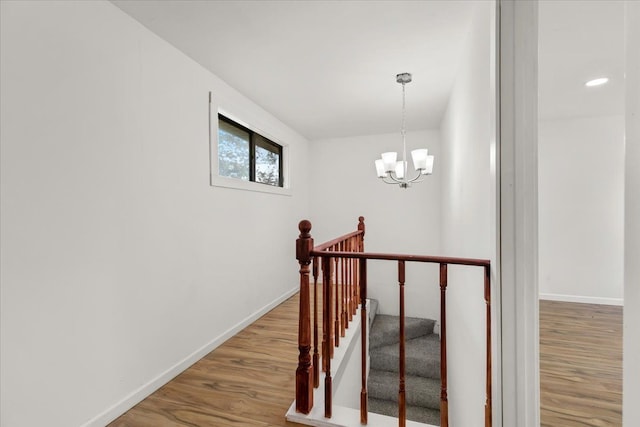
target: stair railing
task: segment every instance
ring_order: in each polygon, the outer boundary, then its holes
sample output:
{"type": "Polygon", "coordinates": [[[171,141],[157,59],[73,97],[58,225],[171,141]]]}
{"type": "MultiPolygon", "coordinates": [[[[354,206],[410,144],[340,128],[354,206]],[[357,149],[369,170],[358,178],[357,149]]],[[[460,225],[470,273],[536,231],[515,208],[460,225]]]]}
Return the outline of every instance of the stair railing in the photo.
{"type": "Polygon", "coordinates": [[[362,342],[361,355],[362,368],[361,377],[360,416],[362,425],[368,423],[366,366],[367,354],[367,260],[397,261],[398,267],[400,330],[399,355],[398,418],[400,427],[406,427],[405,370],[405,262],[439,263],[440,309],[441,367],[440,417],[441,427],[448,427],[446,297],[448,265],[461,265],[482,267],[484,271],[484,298],[486,306],[486,372],[485,427],[492,427],[491,303],[490,296],[490,260],[479,259],[393,254],[364,252],[364,217],[360,217],[357,230],[318,246],[314,247],[310,233],[311,223],[305,219],[299,223],[300,235],[296,242],[296,257],[300,265],[299,357],[296,373],[296,411],[307,415],[313,407],[313,390],[319,386],[319,374],[321,369],[325,372],[324,387],[324,416],[330,419],[332,415],[332,391],[331,360],[334,350],[358,307],[358,300],[360,305],[362,342]],[[322,270],[322,366],[319,366],[318,340],[318,273],[320,266],[322,270]],[[310,282],[309,277],[311,263],[313,274],[313,328],[311,322],[310,282]],[[313,358],[311,354],[311,333],[313,329],[313,358]]]}
{"type": "Polygon", "coordinates": [[[296,257],[300,265],[299,353],[299,361],[296,373],[296,411],[308,414],[313,406],[313,389],[318,388],[321,370],[325,372],[325,416],[331,418],[332,396],[331,360],[334,353],[334,348],[338,346],[359,306],[367,299],[362,298],[357,260],[345,257],[323,256],[327,253],[362,253],[364,249],[364,235],[365,231],[364,218],[360,216],[357,230],[313,248],[313,240],[310,235],[311,223],[305,220],[299,223],[300,235],[296,243],[296,257]],[[322,300],[322,366],[320,366],[319,343],[319,311],[318,304],[322,300]],[[322,272],[322,297],[319,296],[318,278],[320,268],[322,272]],[[310,271],[313,276],[313,300],[310,295],[310,271]]]}

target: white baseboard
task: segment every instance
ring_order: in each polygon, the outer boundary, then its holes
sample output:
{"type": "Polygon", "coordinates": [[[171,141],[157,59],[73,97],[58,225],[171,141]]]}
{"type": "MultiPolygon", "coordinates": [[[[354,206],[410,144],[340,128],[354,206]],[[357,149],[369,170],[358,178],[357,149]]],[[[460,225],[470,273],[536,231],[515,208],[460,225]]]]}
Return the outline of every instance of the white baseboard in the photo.
{"type": "Polygon", "coordinates": [[[623,298],[612,298],[596,297],[584,296],[564,295],[556,294],[540,293],[538,297],[542,300],[546,300],[581,303],[596,304],[610,305],[623,306],[623,298]]]}
{"type": "Polygon", "coordinates": [[[229,329],[182,360],[128,395],[118,402],[82,425],[81,427],[101,427],[107,425],[164,385],[219,346],[271,310],[289,298],[297,292],[299,288],[294,288],[274,300],[229,329]]]}

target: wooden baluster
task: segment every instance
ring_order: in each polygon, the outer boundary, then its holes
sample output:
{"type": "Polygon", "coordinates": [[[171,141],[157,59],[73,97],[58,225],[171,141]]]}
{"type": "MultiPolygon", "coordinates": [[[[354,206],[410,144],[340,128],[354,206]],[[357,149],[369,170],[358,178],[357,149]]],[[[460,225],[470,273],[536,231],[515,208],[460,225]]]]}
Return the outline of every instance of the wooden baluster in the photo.
{"type": "MultiPolygon", "coordinates": [[[[352,304],[351,295],[351,281],[350,272],[351,258],[346,258],[343,260],[344,264],[345,289],[345,305],[344,309],[346,328],[349,328],[349,324],[352,320],[351,309],[352,304]]],[[[346,239],[344,243],[344,247],[343,249],[345,252],[349,252],[350,244],[350,239],[346,239]]]]}
{"type": "Polygon", "coordinates": [[[486,392],[485,415],[485,427],[492,427],[492,355],[491,324],[491,299],[490,276],[490,265],[484,266],[484,295],[486,306],[486,392]]]}
{"type": "MultiPolygon", "coordinates": [[[[352,311],[355,316],[358,306],[360,302],[359,289],[359,264],[357,259],[353,259],[352,270],[352,281],[354,285],[352,288],[352,296],[353,304],[352,311]]],[[[357,252],[358,242],[358,236],[354,236],[352,242],[352,252],[357,252]]]]}
{"type": "MultiPolygon", "coordinates": [[[[342,266],[342,257],[338,257],[340,258],[336,258],[336,273],[335,271],[336,279],[336,327],[337,325],[336,334],[337,337],[342,337],[345,335],[342,333],[343,325],[343,318],[342,314],[343,304],[342,292],[343,288],[343,280],[341,276],[342,266]]],[[[336,245],[337,251],[342,251],[342,244],[341,242],[336,245]]]]}
{"type": "Polygon", "coordinates": [[[335,320],[334,312],[333,299],[335,296],[334,284],[333,275],[333,262],[332,257],[329,261],[329,269],[330,273],[328,285],[329,299],[328,311],[329,327],[330,340],[329,341],[330,356],[332,359],[334,355],[335,337],[335,326],[334,324],[335,320]]]}
{"type": "MultiPolygon", "coordinates": [[[[353,316],[355,313],[355,306],[354,291],[353,289],[355,284],[354,279],[354,275],[353,268],[355,260],[350,258],[347,263],[347,275],[349,283],[348,295],[349,301],[348,310],[348,314],[349,322],[353,321],[353,316]]],[[[349,238],[347,246],[347,251],[352,253],[353,238],[349,238]]]]}
{"type": "Polygon", "coordinates": [[[441,326],[440,328],[441,342],[441,398],[440,407],[441,427],[448,427],[448,407],[447,384],[447,357],[446,334],[446,299],[447,277],[447,264],[440,264],[440,310],[441,326]]]}
{"type": "Polygon", "coordinates": [[[323,304],[323,333],[324,339],[323,358],[325,370],[325,417],[331,418],[332,398],[331,358],[333,357],[332,352],[333,348],[330,334],[332,330],[331,307],[332,307],[331,300],[332,289],[331,282],[332,259],[328,257],[323,257],[323,285],[324,289],[323,304]]]}
{"type": "MultiPolygon", "coordinates": [[[[341,320],[339,304],[340,299],[339,276],[339,257],[335,257],[334,260],[335,267],[334,270],[334,293],[335,297],[334,308],[334,335],[333,333],[335,347],[339,347],[340,333],[340,318],[341,320]]],[[[339,251],[339,244],[336,244],[333,249],[335,251],[339,251]]],[[[333,352],[332,355],[333,358],[333,352]]]]}
{"type": "Polygon", "coordinates": [[[406,427],[406,407],[405,384],[405,297],[404,293],[405,277],[405,261],[398,261],[399,300],[400,307],[399,308],[400,325],[399,336],[399,378],[398,407],[399,413],[398,417],[399,427],[406,427]]]}
{"type": "Polygon", "coordinates": [[[363,233],[358,236],[358,252],[364,252],[364,243],[365,229],[366,231],[364,220],[366,219],[362,216],[360,216],[358,220],[360,220],[358,224],[357,229],[363,233]]]}
{"type": "Polygon", "coordinates": [[[329,333],[326,326],[328,317],[327,308],[327,283],[328,279],[326,269],[326,260],[323,256],[322,258],[320,258],[322,273],[322,347],[321,345],[322,368],[323,372],[326,372],[326,367],[327,361],[329,357],[328,348],[329,333]]]}
{"type": "MultiPolygon", "coordinates": [[[[352,305],[353,303],[352,311],[355,316],[358,306],[360,302],[359,289],[359,261],[356,259],[352,259],[352,284],[353,282],[352,291],[352,305]]],[[[352,243],[351,251],[356,253],[357,242],[358,237],[357,236],[353,238],[352,243]]]]}
{"type": "MultiPolygon", "coordinates": [[[[346,328],[348,327],[347,306],[348,308],[347,293],[348,287],[346,273],[346,263],[347,259],[341,256],[341,293],[342,297],[341,318],[341,337],[344,337],[346,334],[346,328]]],[[[341,251],[345,252],[346,245],[346,241],[340,243],[341,251]]]]}
{"type": "Polygon", "coordinates": [[[318,326],[318,276],[318,267],[319,259],[314,256],[312,266],[313,280],[314,284],[313,291],[314,295],[313,332],[313,374],[314,388],[319,388],[319,376],[320,372],[318,346],[318,326]]]}
{"type": "MultiPolygon", "coordinates": [[[[356,301],[355,296],[355,288],[357,285],[355,278],[354,263],[356,260],[352,258],[349,258],[349,270],[346,272],[349,277],[349,321],[353,320],[353,315],[356,313],[355,308],[359,301],[356,301]]],[[[347,248],[347,252],[353,252],[353,247],[354,237],[349,239],[349,244],[347,248]]]]}
{"type": "Polygon", "coordinates": [[[367,294],[367,272],[366,259],[359,259],[359,276],[360,280],[359,284],[360,292],[359,290],[361,309],[361,388],[360,411],[361,424],[367,424],[368,420],[368,408],[367,385],[367,359],[368,355],[367,340],[367,336],[368,320],[366,304],[367,294]]]}
{"type": "Polygon", "coordinates": [[[299,355],[298,366],[296,370],[296,411],[307,414],[311,411],[313,404],[313,370],[310,353],[311,341],[310,299],[309,290],[310,286],[309,281],[309,265],[311,261],[310,254],[313,247],[313,240],[309,233],[311,229],[311,222],[304,220],[299,223],[300,235],[296,242],[296,257],[300,266],[300,291],[298,345],[299,349],[299,355]]]}

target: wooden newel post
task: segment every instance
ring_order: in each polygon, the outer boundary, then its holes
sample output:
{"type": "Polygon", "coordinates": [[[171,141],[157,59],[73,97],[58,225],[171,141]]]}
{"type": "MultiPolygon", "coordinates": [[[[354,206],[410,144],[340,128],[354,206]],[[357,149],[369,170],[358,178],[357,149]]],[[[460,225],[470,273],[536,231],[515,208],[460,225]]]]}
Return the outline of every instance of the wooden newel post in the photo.
{"type": "Polygon", "coordinates": [[[310,412],[313,406],[313,370],[310,351],[311,347],[311,328],[309,276],[310,270],[311,257],[310,253],[313,248],[313,240],[309,233],[312,227],[308,220],[304,220],[299,223],[300,235],[296,242],[296,258],[300,265],[300,293],[299,316],[299,328],[298,335],[299,357],[298,366],[296,372],[296,411],[306,414],[310,412]]]}

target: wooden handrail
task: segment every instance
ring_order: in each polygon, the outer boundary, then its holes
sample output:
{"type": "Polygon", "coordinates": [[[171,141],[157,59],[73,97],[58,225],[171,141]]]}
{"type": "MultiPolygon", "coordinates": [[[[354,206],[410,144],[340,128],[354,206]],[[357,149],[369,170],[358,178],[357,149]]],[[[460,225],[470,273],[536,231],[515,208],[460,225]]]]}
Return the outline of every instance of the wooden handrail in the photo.
{"type": "Polygon", "coordinates": [[[368,355],[366,350],[368,317],[366,305],[367,297],[367,259],[393,261],[398,262],[399,303],[400,321],[398,410],[400,427],[406,426],[405,365],[405,296],[405,262],[436,263],[440,268],[441,393],[440,399],[441,427],[448,427],[447,337],[446,299],[448,264],[484,267],[484,297],[486,305],[486,380],[485,427],[492,427],[492,389],[491,338],[490,261],[484,259],[364,252],[365,223],[363,217],[359,217],[358,230],[314,247],[310,233],[311,223],[305,220],[299,223],[300,235],[296,244],[296,257],[300,264],[300,287],[299,362],[296,374],[296,411],[308,414],[313,407],[313,388],[319,386],[319,373],[321,369],[325,372],[324,391],[324,411],[326,419],[332,417],[332,390],[331,363],[334,347],[338,345],[356,311],[359,301],[361,313],[362,368],[360,413],[361,424],[367,424],[368,417],[367,398],[367,371],[366,362],[368,355]],[[323,321],[322,338],[322,368],[318,359],[318,271],[320,265],[322,272],[323,321]],[[309,266],[313,262],[314,305],[313,316],[313,359],[311,362],[311,321],[309,287],[309,266]]]}
{"type": "Polygon", "coordinates": [[[429,263],[474,266],[485,267],[490,266],[490,260],[453,257],[429,256],[404,254],[382,253],[360,252],[322,251],[318,251],[314,248],[311,252],[311,255],[317,257],[337,257],[357,259],[385,260],[394,261],[422,262],[429,263]]]}
{"type": "Polygon", "coordinates": [[[364,221],[364,217],[360,216],[359,219],[358,229],[355,231],[346,234],[329,241],[321,244],[313,248],[313,251],[318,252],[324,251],[336,245],[337,244],[347,240],[353,237],[360,236],[364,237],[365,231],[364,221]]]}
{"type": "Polygon", "coordinates": [[[343,242],[348,239],[362,234],[361,230],[356,230],[356,231],[349,233],[322,244],[314,247],[313,251],[317,253],[319,252],[326,251],[331,248],[343,242]]]}

